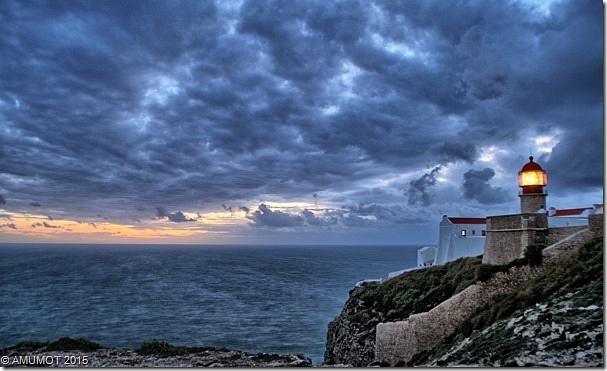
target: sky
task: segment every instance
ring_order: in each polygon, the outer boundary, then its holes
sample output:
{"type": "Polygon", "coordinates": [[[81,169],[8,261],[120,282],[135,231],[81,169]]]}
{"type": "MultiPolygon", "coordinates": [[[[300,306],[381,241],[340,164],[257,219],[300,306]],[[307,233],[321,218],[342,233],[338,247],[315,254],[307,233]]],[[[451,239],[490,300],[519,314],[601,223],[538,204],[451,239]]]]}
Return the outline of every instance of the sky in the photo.
{"type": "Polygon", "coordinates": [[[522,0],[436,1],[432,0],[180,1],[129,0],[79,1],[0,1],[0,242],[69,243],[319,244],[436,244],[441,216],[476,217],[520,213],[517,173],[532,154],[548,175],[548,205],[558,209],[586,207],[603,202],[604,166],[603,87],[603,3],[597,0],[522,0]]]}

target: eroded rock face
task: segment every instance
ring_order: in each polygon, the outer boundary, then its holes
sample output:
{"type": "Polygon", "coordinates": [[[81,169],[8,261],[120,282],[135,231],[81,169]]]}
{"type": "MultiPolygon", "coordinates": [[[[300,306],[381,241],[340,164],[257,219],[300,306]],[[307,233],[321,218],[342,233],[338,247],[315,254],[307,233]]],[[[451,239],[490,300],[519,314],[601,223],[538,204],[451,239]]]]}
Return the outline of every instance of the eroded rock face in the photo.
{"type": "Polygon", "coordinates": [[[45,367],[240,367],[312,367],[312,361],[301,354],[290,354],[284,355],[260,353],[254,354],[220,348],[207,348],[184,355],[164,357],[153,355],[142,355],[132,350],[104,348],[89,352],[75,351],[46,351],[42,350],[28,351],[17,349],[3,349],[0,353],[2,360],[2,366],[29,366],[33,365],[45,367]]]}
{"type": "Polygon", "coordinates": [[[375,340],[376,324],[383,321],[383,316],[379,313],[375,311],[359,299],[358,295],[364,288],[356,288],[350,292],[350,296],[339,316],[329,323],[327,335],[327,344],[324,359],[325,364],[330,365],[351,365],[357,367],[363,367],[368,365],[374,360],[375,352],[375,340]]]}

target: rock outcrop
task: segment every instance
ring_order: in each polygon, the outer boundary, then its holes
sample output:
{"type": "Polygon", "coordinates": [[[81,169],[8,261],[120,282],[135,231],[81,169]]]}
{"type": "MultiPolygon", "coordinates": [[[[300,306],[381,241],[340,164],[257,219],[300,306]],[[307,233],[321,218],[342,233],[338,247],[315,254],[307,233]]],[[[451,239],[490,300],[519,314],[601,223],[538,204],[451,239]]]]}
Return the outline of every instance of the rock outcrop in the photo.
{"type": "Polygon", "coordinates": [[[178,367],[298,367],[311,367],[312,363],[310,359],[300,354],[288,354],[284,355],[260,353],[255,354],[215,347],[187,348],[187,352],[179,352],[184,354],[167,355],[157,354],[148,354],[135,350],[111,348],[101,348],[93,350],[49,350],[45,347],[33,350],[22,346],[18,346],[0,350],[0,357],[2,366],[7,367],[28,366],[51,367],[178,367]]]}
{"type": "Polygon", "coordinates": [[[327,344],[323,362],[328,365],[347,364],[358,367],[366,366],[373,361],[375,354],[375,339],[376,325],[383,320],[384,316],[373,309],[369,310],[364,301],[359,298],[359,294],[363,292],[365,288],[357,287],[352,290],[341,314],[328,325],[327,344]]]}

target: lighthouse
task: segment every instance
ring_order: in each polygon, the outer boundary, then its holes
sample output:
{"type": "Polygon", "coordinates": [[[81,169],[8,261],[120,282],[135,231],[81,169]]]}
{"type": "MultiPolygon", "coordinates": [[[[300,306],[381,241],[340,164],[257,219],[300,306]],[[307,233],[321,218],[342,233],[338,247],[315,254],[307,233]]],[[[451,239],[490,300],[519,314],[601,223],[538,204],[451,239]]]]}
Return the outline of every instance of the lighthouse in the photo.
{"type": "Polygon", "coordinates": [[[529,162],[522,167],[518,174],[518,183],[521,188],[521,191],[519,195],[520,199],[521,213],[536,213],[540,210],[546,210],[546,198],[547,194],[544,189],[547,184],[547,175],[540,165],[533,161],[533,156],[529,156],[529,162]]]}
{"type": "Polygon", "coordinates": [[[482,264],[506,264],[518,258],[522,258],[528,245],[545,244],[549,233],[548,222],[548,215],[546,211],[546,193],[544,188],[548,183],[547,175],[540,165],[535,162],[533,156],[529,156],[529,160],[518,173],[518,184],[521,189],[519,194],[521,210],[520,214],[490,216],[486,217],[487,227],[482,264]]]}

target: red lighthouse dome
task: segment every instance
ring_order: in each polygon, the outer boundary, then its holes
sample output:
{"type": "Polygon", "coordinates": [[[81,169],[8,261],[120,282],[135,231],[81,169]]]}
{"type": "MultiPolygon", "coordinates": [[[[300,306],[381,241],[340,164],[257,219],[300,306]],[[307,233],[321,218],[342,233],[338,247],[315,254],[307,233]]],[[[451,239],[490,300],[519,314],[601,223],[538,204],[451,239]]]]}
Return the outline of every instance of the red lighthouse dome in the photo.
{"type": "Polygon", "coordinates": [[[544,193],[543,187],[547,184],[547,175],[540,165],[533,161],[533,156],[529,156],[530,161],[524,165],[518,175],[518,181],[519,185],[522,189],[522,194],[537,193],[544,193]]]}

